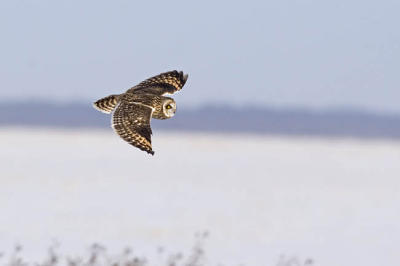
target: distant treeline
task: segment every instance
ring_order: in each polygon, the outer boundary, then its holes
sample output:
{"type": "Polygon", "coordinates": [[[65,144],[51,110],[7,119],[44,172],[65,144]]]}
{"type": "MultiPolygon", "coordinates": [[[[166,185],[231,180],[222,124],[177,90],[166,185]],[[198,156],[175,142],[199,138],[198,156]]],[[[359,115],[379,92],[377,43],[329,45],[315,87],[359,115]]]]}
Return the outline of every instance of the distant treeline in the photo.
{"type": "MultiPolygon", "coordinates": [[[[303,109],[280,109],[253,107],[242,107],[214,106],[210,105],[191,109],[180,108],[175,116],[167,121],[152,120],[152,128],[179,131],[233,132],[244,133],[321,136],[342,136],[372,138],[400,138],[400,115],[391,115],[377,114],[354,110],[333,110],[321,112],[303,109]]],[[[80,127],[85,128],[106,128],[110,126],[110,116],[99,112],[91,107],[91,103],[73,103],[61,105],[43,102],[25,103],[0,103],[0,126],[36,126],[74,128],[80,127]]]]}

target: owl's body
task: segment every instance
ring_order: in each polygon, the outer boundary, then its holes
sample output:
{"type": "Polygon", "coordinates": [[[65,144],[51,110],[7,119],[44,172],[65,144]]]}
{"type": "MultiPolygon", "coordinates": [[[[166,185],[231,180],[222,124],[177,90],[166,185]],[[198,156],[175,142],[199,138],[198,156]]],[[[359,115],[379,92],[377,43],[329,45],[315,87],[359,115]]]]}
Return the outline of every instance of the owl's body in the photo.
{"type": "Polygon", "coordinates": [[[132,103],[143,104],[141,105],[149,106],[153,109],[152,118],[159,119],[165,119],[170,118],[165,115],[163,111],[163,103],[167,101],[168,100],[174,101],[172,98],[163,96],[156,95],[148,93],[143,93],[137,92],[139,93],[129,92],[129,91],[122,95],[120,102],[123,102],[131,104],[132,103]]]}
{"type": "Polygon", "coordinates": [[[150,118],[161,119],[167,119],[173,117],[176,111],[176,104],[174,99],[162,95],[168,94],[172,94],[183,87],[189,75],[184,75],[183,72],[171,71],[150,78],[142,82],[123,93],[118,95],[110,95],[95,102],[94,107],[102,112],[109,113],[113,112],[112,117],[112,126],[118,135],[127,142],[136,147],[153,155],[154,151],[152,150],[151,139],[152,131],[150,125],[150,118]]]}

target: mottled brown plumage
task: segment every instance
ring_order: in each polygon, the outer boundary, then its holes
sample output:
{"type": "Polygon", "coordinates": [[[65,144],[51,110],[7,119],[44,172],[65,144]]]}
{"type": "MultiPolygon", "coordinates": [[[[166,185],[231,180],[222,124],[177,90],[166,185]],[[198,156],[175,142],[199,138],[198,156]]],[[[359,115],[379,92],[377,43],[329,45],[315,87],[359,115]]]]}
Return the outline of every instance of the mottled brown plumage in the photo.
{"type": "Polygon", "coordinates": [[[182,71],[169,71],[150,78],[127,90],[126,92],[119,95],[110,95],[95,102],[93,106],[101,112],[110,113],[114,110],[112,117],[112,127],[119,136],[130,144],[142,150],[154,155],[151,143],[151,137],[152,131],[150,125],[151,118],[162,119],[166,119],[170,118],[175,114],[176,108],[176,104],[173,98],[162,96],[166,94],[172,94],[182,89],[189,75],[184,75],[182,71]]]}

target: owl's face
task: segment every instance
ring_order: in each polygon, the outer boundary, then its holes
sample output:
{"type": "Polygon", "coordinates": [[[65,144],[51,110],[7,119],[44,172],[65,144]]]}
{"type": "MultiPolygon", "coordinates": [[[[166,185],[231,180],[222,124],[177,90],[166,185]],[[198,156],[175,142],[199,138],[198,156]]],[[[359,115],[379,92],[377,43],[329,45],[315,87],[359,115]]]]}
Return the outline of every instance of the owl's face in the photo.
{"type": "Polygon", "coordinates": [[[163,111],[164,115],[168,118],[170,118],[174,116],[176,111],[176,102],[171,98],[169,98],[165,100],[163,104],[163,111]]]}

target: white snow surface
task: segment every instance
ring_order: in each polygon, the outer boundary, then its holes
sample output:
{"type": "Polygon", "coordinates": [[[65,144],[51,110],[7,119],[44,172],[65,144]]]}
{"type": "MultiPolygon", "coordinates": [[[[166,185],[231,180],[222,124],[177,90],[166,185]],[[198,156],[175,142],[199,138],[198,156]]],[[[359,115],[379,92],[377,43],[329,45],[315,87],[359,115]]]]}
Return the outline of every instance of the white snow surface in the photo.
{"type": "Polygon", "coordinates": [[[315,259],[315,265],[375,265],[400,265],[400,142],[384,140],[329,139],[318,138],[248,135],[156,132],[153,136],[154,157],[123,142],[111,130],[76,130],[13,128],[0,128],[0,251],[9,252],[15,243],[22,243],[26,257],[34,259],[43,257],[48,246],[56,239],[61,243],[61,249],[70,254],[79,253],[95,241],[116,252],[129,244],[139,254],[147,254],[161,245],[171,251],[188,252],[194,242],[194,233],[209,230],[210,235],[205,244],[208,265],[220,263],[232,265],[275,265],[281,254],[315,259]]]}

